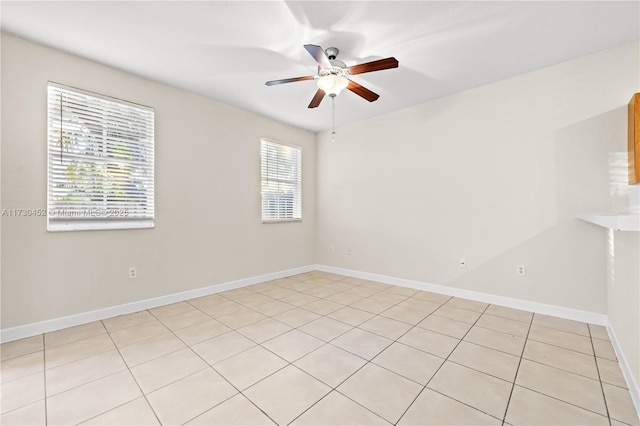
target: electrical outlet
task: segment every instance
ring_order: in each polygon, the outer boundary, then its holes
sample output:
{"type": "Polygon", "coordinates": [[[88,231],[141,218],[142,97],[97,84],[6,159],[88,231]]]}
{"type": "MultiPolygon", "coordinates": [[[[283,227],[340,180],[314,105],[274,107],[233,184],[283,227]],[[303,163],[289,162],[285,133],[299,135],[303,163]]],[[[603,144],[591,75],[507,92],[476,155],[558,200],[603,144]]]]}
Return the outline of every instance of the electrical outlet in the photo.
{"type": "Polygon", "coordinates": [[[137,278],[137,268],[135,267],[130,267],[129,270],[129,279],[133,279],[137,278]]]}
{"type": "Polygon", "coordinates": [[[517,265],[516,268],[516,274],[519,276],[526,276],[526,266],[524,265],[517,265]]]}
{"type": "Polygon", "coordinates": [[[462,268],[466,268],[466,260],[464,258],[460,258],[459,261],[459,267],[462,268]]]}
{"type": "Polygon", "coordinates": [[[332,245],[329,245],[329,252],[333,253],[335,249],[336,248],[332,245]]]}
{"type": "Polygon", "coordinates": [[[347,251],[348,254],[351,255],[353,254],[353,251],[350,247],[347,251]]]}

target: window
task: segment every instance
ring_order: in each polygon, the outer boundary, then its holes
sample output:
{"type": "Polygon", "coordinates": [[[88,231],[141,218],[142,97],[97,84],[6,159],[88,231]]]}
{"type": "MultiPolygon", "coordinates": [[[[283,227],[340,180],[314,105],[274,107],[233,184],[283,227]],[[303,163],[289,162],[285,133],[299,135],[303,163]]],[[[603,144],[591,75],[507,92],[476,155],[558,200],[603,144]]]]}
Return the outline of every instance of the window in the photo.
{"type": "Polygon", "coordinates": [[[261,144],[261,183],[262,205],[262,222],[294,221],[301,220],[301,159],[302,153],[300,147],[289,146],[262,139],[261,144]]]}
{"type": "Polygon", "coordinates": [[[48,231],[69,230],[140,228],[154,227],[154,109],[56,84],[48,83],[48,231]]]}

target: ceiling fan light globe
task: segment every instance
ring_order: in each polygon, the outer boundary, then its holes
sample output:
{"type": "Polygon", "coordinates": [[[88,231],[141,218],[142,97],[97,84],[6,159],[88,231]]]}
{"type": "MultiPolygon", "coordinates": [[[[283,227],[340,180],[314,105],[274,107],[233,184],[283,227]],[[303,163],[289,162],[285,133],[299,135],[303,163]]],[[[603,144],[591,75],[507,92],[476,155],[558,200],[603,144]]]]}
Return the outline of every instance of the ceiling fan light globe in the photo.
{"type": "Polygon", "coordinates": [[[328,96],[337,96],[342,90],[346,88],[349,82],[344,76],[333,74],[329,74],[318,79],[317,83],[317,87],[325,92],[328,96]]]}

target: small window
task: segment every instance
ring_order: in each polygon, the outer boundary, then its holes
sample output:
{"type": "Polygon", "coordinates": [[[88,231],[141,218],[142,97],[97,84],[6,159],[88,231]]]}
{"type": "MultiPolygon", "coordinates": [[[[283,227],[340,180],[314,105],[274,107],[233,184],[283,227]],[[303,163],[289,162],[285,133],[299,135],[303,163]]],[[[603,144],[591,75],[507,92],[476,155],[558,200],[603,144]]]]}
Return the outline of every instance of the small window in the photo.
{"type": "Polygon", "coordinates": [[[150,228],[154,226],[154,111],[150,108],[115,99],[70,88],[53,83],[48,84],[48,231],[73,230],[140,228],[150,228]]]}
{"type": "Polygon", "coordinates": [[[261,144],[261,184],[262,206],[262,222],[295,221],[301,220],[301,159],[302,153],[300,147],[285,145],[262,139],[261,144]]]}

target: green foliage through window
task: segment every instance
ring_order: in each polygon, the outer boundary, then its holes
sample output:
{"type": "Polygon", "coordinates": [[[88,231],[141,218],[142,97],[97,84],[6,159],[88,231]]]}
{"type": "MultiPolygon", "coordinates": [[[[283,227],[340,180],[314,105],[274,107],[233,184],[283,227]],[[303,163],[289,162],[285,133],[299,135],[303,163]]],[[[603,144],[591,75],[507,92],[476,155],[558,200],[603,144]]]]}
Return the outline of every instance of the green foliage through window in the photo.
{"type": "Polygon", "coordinates": [[[301,220],[301,159],[302,153],[300,148],[277,143],[263,139],[261,143],[261,183],[262,205],[262,221],[278,221],[301,220]]]}
{"type": "Polygon", "coordinates": [[[50,83],[48,89],[48,229],[87,229],[147,227],[153,226],[154,214],[154,112],[150,108],[50,83]]]}

